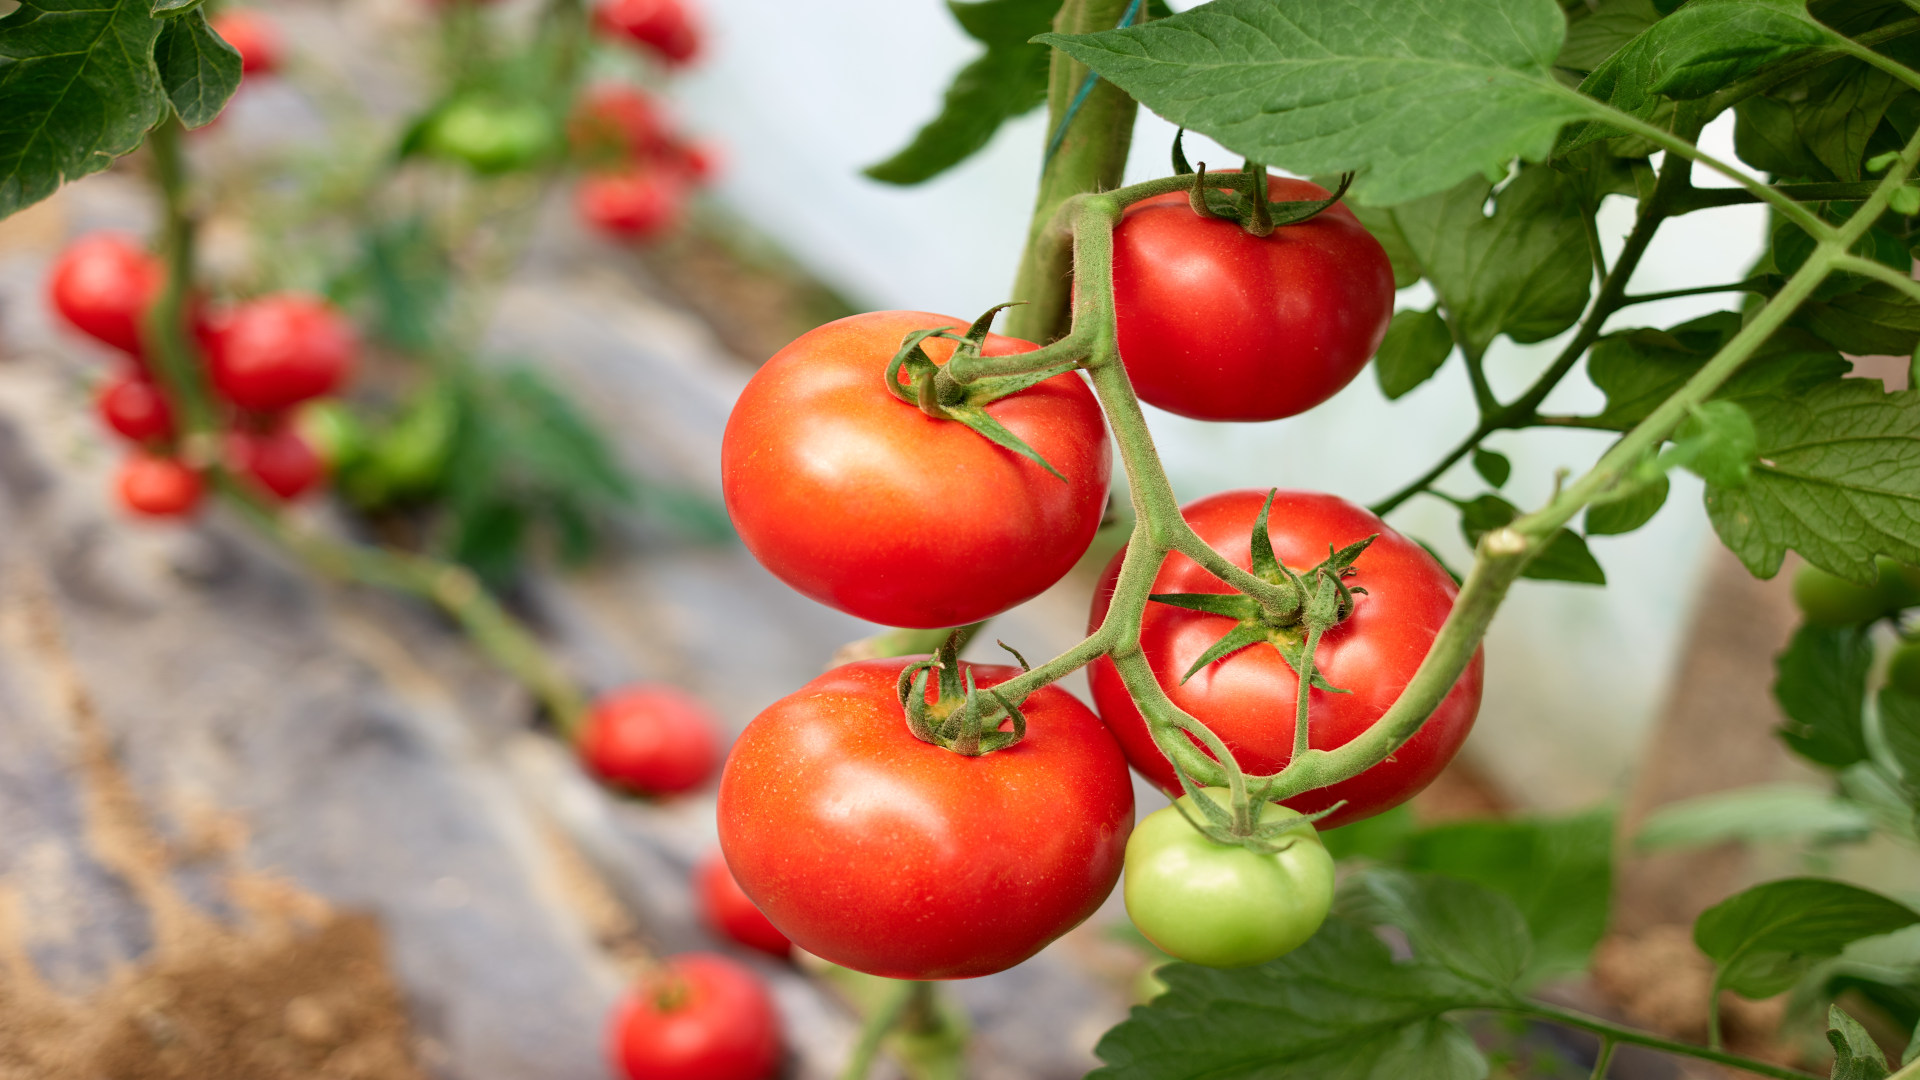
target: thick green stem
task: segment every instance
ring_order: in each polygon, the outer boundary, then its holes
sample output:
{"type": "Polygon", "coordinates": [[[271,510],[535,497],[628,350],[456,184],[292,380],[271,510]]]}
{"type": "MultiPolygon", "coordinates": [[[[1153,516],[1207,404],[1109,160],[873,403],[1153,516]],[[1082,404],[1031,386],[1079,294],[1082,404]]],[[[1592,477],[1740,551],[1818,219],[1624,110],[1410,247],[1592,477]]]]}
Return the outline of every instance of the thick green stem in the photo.
{"type": "Polygon", "coordinates": [[[930,992],[931,983],[908,981],[901,981],[896,983],[887,997],[865,1019],[858,1039],[840,1076],[840,1080],[867,1080],[883,1040],[897,1026],[916,996],[930,992]]]}
{"type": "MultiPolygon", "coordinates": [[[[1069,324],[1069,299],[1073,275],[1072,237],[1052,226],[1058,209],[1075,195],[1119,187],[1129,151],[1137,107],[1130,96],[1102,79],[1081,105],[1051,158],[1044,165],[1027,242],[1015,281],[1013,297],[1028,303],[1009,312],[1006,331],[1013,336],[1044,343],[1064,335],[1069,324]]],[[[1057,33],[1084,33],[1113,28],[1121,18],[1131,0],[1066,0],[1054,21],[1057,33]]],[[[1057,49],[1052,54],[1048,96],[1049,134],[1058,128],[1089,70],[1057,49]]]]}
{"type": "Polygon", "coordinates": [[[1597,1018],[1527,1000],[1508,1011],[1590,1032],[1618,1043],[1640,1046],[1666,1053],[1707,1061],[1778,1080],[1818,1080],[1814,1075],[1798,1070],[1663,1038],[1641,1031],[1616,1025],[1597,1018]]]}
{"type": "Polygon", "coordinates": [[[208,435],[214,427],[214,414],[201,367],[188,335],[187,316],[194,280],[196,224],[190,205],[181,143],[185,129],[177,115],[171,115],[148,135],[155,176],[162,198],[162,245],[167,271],[166,285],[147,317],[143,332],[159,383],[182,417],[181,432],[195,466],[217,464],[216,448],[208,444],[208,435]]]}

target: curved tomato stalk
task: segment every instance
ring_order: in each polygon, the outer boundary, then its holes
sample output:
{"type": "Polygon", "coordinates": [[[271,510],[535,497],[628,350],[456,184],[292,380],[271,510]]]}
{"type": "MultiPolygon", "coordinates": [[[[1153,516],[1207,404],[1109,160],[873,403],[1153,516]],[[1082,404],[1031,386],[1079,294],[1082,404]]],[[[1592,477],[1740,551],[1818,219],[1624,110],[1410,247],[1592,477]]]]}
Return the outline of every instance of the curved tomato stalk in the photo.
{"type": "Polygon", "coordinates": [[[958,660],[959,634],[954,633],[933,656],[902,668],[897,689],[909,728],[918,739],[965,756],[979,756],[1014,745],[1026,736],[1027,722],[1020,710],[995,688],[986,688],[984,694],[998,706],[998,711],[984,703],[971,671],[962,669],[958,660]],[[1002,714],[1012,721],[1012,731],[999,731],[998,724],[1002,714]],[[927,692],[935,671],[938,675],[933,702],[929,702],[927,692]]]}
{"type": "Polygon", "coordinates": [[[1314,813],[1293,815],[1278,821],[1266,822],[1262,819],[1273,784],[1272,777],[1253,786],[1230,754],[1222,754],[1220,759],[1228,778],[1231,805],[1223,807],[1204,791],[1176,761],[1174,770],[1184,792],[1200,812],[1198,817],[1177,800],[1171,805],[1198,832],[1217,843],[1240,846],[1261,854],[1275,854],[1286,850],[1300,839],[1300,828],[1314,824],[1346,806],[1345,800],[1314,813]]]}
{"type": "Polygon", "coordinates": [[[1268,174],[1265,166],[1248,159],[1243,162],[1241,172],[1223,180],[1217,172],[1210,182],[1205,163],[1200,163],[1196,171],[1183,152],[1183,128],[1176,133],[1172,151],[1174,175],[1194,177],[1189,192],[1189,204],[1194,212],[1203,217],[1237,222],[1251,235],[1265,237],[1279,227],[1307,221],[1338,203],[1352,184],[1355,173],[1343,173],[1334,191],[1326,199],[1276,202],[1268,200],[1268,174]]]}

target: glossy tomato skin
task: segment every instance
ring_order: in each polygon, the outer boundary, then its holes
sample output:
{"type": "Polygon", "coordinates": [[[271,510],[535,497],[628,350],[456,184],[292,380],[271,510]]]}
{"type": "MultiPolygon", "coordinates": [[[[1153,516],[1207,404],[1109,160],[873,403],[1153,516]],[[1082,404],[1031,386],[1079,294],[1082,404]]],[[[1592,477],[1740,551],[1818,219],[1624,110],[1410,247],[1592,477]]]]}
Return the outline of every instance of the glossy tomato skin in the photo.
{"type": "Polygon", "coordinates": [[[97,410],[108,426],[122,437],[134,442],[144,442],[171,439],[175,433],[170,407],[163,393],[137,370],[120,373],[102,385],[96,399],[97,410]]]}
{"type": "MultiPolygon", "coordinates": [[[[1393,704],[1420,664],[1452,606],[1458,587],[1428,552],[1362,508],[1324,493],[1282,490],[1272,505],[1269,531],[1277,558],[1297,570],[1306,571],[1327,557],[1329,543],[1339,547],[1377,533],[1379,538],[1358,558],[1348,584],[1366,589],[1349,617],[1323,635],[1314,664],[1329,683],[1352,693],[1313,692],[1310,697],[1310,747],[1332,750],[1363,733],[1393,704]]],[[[1225,742],[1249,774],[1276,773],[1291,757],[1297,680],[1277,649],[1261,642],[1216,661],[1181,685],[1180,675],[1236,623],[1225,617],[1149,602],[1142,622],[1141,646],[1156,677],[1173,702],[1205,723],[1225,742]]],[[[1328,829],[1377,814],[1402,803],[1430,783],[1457,752],[1471,730],[1482,693],[1483,655],[1478,653],[1421,730],[1386,761],[1346,781],[1287,800],[1286,805],[1307,814],[1346,800],[1346,806],[1318,823],[1328,829]]],[[[1110,660],[1103,658],[1088,667],[1095,704],[1141,775],[1171,793],[1180,790],[1173,768],[1155,744],[1110,660]]],[[[1184,506],[1181,512],[1203,540],[1241,568],[1251,567],[1249,535],[1267,493],[1245,489],[1214,494],[1184,506]]],[[[1177,552],[1166,558],[1152,587],[1154,593],[1225,593],[1230,588],[1177,552]]],[[[1097,625],[1106,614],[1124,551],[1110,563],[1095,594],[1090,623],[1097,625]]]]}
{"type": "Polygon", "coordinates": [[[288,427],[262,434],[237,431],[229,436],[229,455],[235,468],[279,500],[292,500],[319,486],[326,477],[325,463],[310,443],[295,429],[288,427]]]}
{"type": "Polygon", "coordinates": [[[576,195],[576,207],[581,218],[595,229],[616,239],[638,241],[648,240],[664,234],[681,220],[686,200],[685,180],[675,173],[653,167],[636,167],[617,172],[587,175],[580,181],[576,195]]]}
{"type": "Polygon", "coordinates": [[[742,965],[716,954],[688,953],[669,958],[616,1006],[609,1027],[609,1051],[616,1073],[628,1080],[767,1080],[777,1073],[783,1053],[779,1018],[772,997],[758,976],[742,965]]]}
{"type": "Polygon", "coordinates": [[[783,959],[790,957],[792,944],[753,903],[735,881],[720,852],[715,851],[701,862],[695,873],[694,883],[704,921],[711,931],[732,941],[783,959]]]}
{"type": "Polygon", "coordinates": [[[113,232],[88,235],[68,247],[57,259],[49,277],[49,295],[53,307],[71,326],[138,359],[143,354],[140,323],[162,288],[166,274],[161,262],[130,238],[113,232]]]}
{"type": "MultiPolygon", "coordinates": [[[[913,330],[967,325],[950,317],[908,310],[854,315],[809,331],[780,351],[751,379],[728,420],[722,447],[723,488],[729,513],[748,549],[773,573],[801,593],[858,617],[893,626],[929,628],[960,625],[998,614],[1058,582],[1087,549],[1104,511],[1110,472],[1109,448],[1098,404],[1078,373],[1065,373],[987,406],[987,411],[1059,470],[1067,482],[955,421],[933,419],[887,392],[884,371],[904,336],[913,330]]],[[[992,335],[985,344],[986,355],[1006,355],[1035,349],[1029,342],[992,335]]],[[[946,363],[954,343],[930,338],[926,349],[935,363],[946,363]]]]}
{"type": "Polygon", "coordinates": [[[711,776],[720,759],[716,720],[705,705],[683,690],[664,684],[635,684],[604,695],[594,704],[577,736],[577,749],[588,771],[609,784],[643,794],[664,795],[682,793],[703,785],[711,776]]]}
{"type": "MultiPolygon", "coordinates": [[[[1268,853],[1214,841],[1197,830],[1171,805],[1147,816],[1134,831],[1127,845],[1124,896],[1131,921],[1155,946],[1178,959],[1214,967],[1241,967],[1268,962],[1297,948],[1308,940],[1325,920],[1334,897],[1335,863],[1311,825],[1303,824],[1270,842],[1287,845],[1283,851],[1268,853]]],[[[1300,816],[1285,807],[1271,806],[1262,810],[1262,824],[1300,816]]],[[[1224,809],[1232,804],[1227,788],[1208,788],[1203,791],[1224,809]]],[[[1194,818],[1202,817],[1191,796],[1182,795],[1178,801],[1194,818]]]]}
{"type": "Polygon", "coordinates": [[[243,74],[271,74],[280,68],[282,56],[282,43],[278,28],[271,20],[257,12],[233,8],[210,18],[212,29],[241,55],[243,74]]]}
{"type": "Polygon", "coordinates": [[[246,302],[207,324],[201,332],[213,385],[224,398],[241,408],[261,412],[275,412],[328,393],[340,386],[350,376],[358,350],[358,337],[346,319],[322,299],[289,292],[246,302]]]}
{"type": "MultiPolygon", "coordinates": [[[[948,979],[987,975],[1023,961],[1092,914],[1114,887],[1132,820],[1132,789],[1121,751],[1093,714],[1064,690],[1046,686],[1026,700],[1027,738],[1008,748],[971,758],[919,740],[909,730],[896,694],[897,678],[910,659],[860,661],[831,670],[761,713],[736,742],[722,776],[718,808],[720,844],[739,887],[796,946],[835,963],[892,979],[948,979]]],[[[969,664],[979,686],[993,686],[1019,673],[1014,668],[969,664]]]]}
{"type": "Polygon", "coordinates": [[[700,52],[701,34],[682,0],[603,0],[594,11],[595,25],[605,34],[614,38],[628,40],[650,50],[671,65],[689,64],[700,52]]]}
{"type": "MultiPolygon", "coordinates": [[[[1353,379],[1379,348],[1393,311],[1393,274],[1383,248],[1345,207],[1337,204],[1305,222],[1280,227],[1265,238],[1250,235],[1234,222],[1200,217],[1191,210],[1186,192],[1147,199],[1128,208],[1114,233],[1113,273],[1117,345],[1136,392],[1143,401],[1185,416],[1215,421],[1265,421],[1296,415],[1326,401],[1353,379]]],[[[1329,193],[1306,180],[1272,177],[1268,194],[1277,202],[1322,199],[1329,193]]]]}
{"type": "Polygon", "coordinates": [[[136,451],[123,462],[117,482],[118,494],[124,506],[136,514],[152,517],[175,517],[190,514],[197,506],[203,494],[203,484],[199,474],[174,458],[136,451]]]}

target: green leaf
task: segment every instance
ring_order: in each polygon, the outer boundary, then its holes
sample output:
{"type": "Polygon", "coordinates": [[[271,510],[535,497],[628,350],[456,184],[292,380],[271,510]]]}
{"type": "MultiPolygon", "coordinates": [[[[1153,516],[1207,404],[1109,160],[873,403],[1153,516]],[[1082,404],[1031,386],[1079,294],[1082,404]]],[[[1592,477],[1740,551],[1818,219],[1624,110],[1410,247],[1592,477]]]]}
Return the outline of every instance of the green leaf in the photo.
{"type": "Polygon", "coordinates": [[[1508,982],[1526,966],[1526,924],[1506,897],[1461,880],[1374,870],[1348,883],[1329,922],[1303,947],[1277,961],[1254,968],[1220,970],[1175,963],[1159,971],[1170,989],[1106,1034],[1095,1051],[1107,1066],[1090,1074],[1090,1080],[1163,1080],[1169,1076],[1222,1080],[1484,1080],[1489,1066],[1469,1036],[1444,1014],[1462,1009],[1497,1008],[1514,1001],[1508,982]],[[1412,959],[1398,961],[1372,928],[1382,923],[1400,928],[1413,948],[1412,959]]]}
{"type": "Polygon", "coordinates": [[[1694,924],[1695,944],[1719,966],[1719,985],[1751,999],[1768,997],[1788,989],[1819,960],[1838,955],[1847,944],[1858,939],[1886,933],[1920,922],[1920,914],[1900,903],[1864,889],[1829,879],[1799,878],[1766,883],[1739,893],[1702,913],[1694,924]]]}
{"type": "MultiPolygon", "coordinates": [[[[1422,272],[1419,263],[1393,219],[1390,208],[1369,206],[1345,199],[1342,204],[1346,206],[1381,245],[1388,257],[1393,272],[1395,289],[1404,289],[1421,280],[1422,272]]],[[[1337,187],[1338,179],[1324,176],[1315,178],[1325,188],[1330,191],[1337,187]]]]}
{"type": "Polygon", "coordinates": [[[1544,160],[1562,124],[1596,112],[1561,86],[1551,71],[1565,34],[1565,21],[1555,0],[1462,0],[1440,5],[1411,0],[1216,0],[1169,18],[1141,26],[1076,36],[1048,34],[1039,39],[1062,49],[1168,120],[1212,137],[1237,154],[1302,175],[1358,172],[1353,195],[1362,202],[1388,206],[1451,188],[1467,177],[1503,170],[1514,157],[1544,160]]]}
{"type": "Polygon", "coordinates": [[[1840,768],[1868,758],[1863,723],[1867,678],[1875,655],[1868,633],[1860,627],[1823,627],[1806,623],[1797,630],[1786,649],[1776,659],[1773,695],[1788,720],[1778,732],[1792,750],[1815,763],[1840,768]]]}
{"type": "Polygon", "coordinates": [[[1780,177],[1817,181],[1856,181],[1863,178],[1863,165],[1869,142],[1891,104],[1906,88],[1889,74],[1857,60],[1844,57],[1770,88],[1765,94],[1752,96],[1736,106],[1735,147],[1742,161],[1780,177]]]}
{"type": "Polygon", "coordinates": [[[1435,872],[1467,880],[1500,893],[1514,903],[1527,925],[1533,944],[1533,959],[1526,969],[1526,981],[1583,970],[1608,921],[1611,886],[1613,818],[1609,810],[1596,810],[1568,817],[1459,822],[1424,829],[1407,840],[1402,865],[1412,870],[1435,872]]]}
{"type": "Polygon", "coordinates": [[[1831,1074],[1832,1080],[1884,1080],[1890,1072],[1882,1050],[1864,1028],[1836,1005],[1830,1005],[1827,1038],[1835,1053],[1835,1063],[1831,1074]]]}
{"type": "Polygon", "coordinates": [[[1731,841],[1762,843],[1828,837],[1862,838],[1872,830],[1873,819],[1860,805],[1821,789],[1797,784],[1759,785],[1711,794],[1662,806],[1647,817],[1634,841],[1643,850],[1705,847],[1731,841]]]}
{"type": "Polygon", "coordinates": [[[1821,568],[1856,581],[1872,581],[1877,573],[1873,557],[1881,553],[1907,563],[1920,563],[1920,392],[1885,393],[1877,380],[1839,379],[1793,393],[1742,399],[1757,429],[1759,460],[1746,487],[1709,487],[1705,496],[1709,515],[1719,536],[1756,577],[1772,577],[1790,547],[1821,568]]]}
{"type": "Polygon", "coordinates": [[[1047,94],[1049,50],[1028,40],[1050,29],[1062,0],[979,0],[969,3],[950,0],[948,6],[967,34],[986,46],[986,52],[958,72],[947,90],[940,113],[917,133],[909,144],[889,158],[864,170],[867,177],[904,186],[921,183],[947,170],[985,147],[1002,124],[1043,104],[1047,94]]]}
{"type": "Polygon", "coordinates": [[[156,17],[169,17],[182,15],[194,11],[201,11],[206,0],[153,0],[151,7],[151,14],[156,17]]]}
{"type": "Polygon", "coordinates": [[[1572,325],[1586,308],[1592,276],[1583,212],[1566,176],[1544,165],[1526,168],[1496,196],[1485,177],[1470,178],[1447,191],[1392,208],[1393,218],[1439,297],[1456,337],[1469,355],[1479,355],[1499,333],[1523,343],[1545,340],[1572,325]],[[1495,208],[1490,217],[1486,211],[1490,195],[1495,208]]]}
{"type": "Polygon", "coordinates": [[[167,102],[152,57],[162,23],[150,16],[149,0],[28,0],[0,21],[0,141],[0,219],[47,196],[62,183],[105,169],[114,158],[136,149],[146,132],[166,116],[167,102]]]}
{"type": "Polygon", "coordinates": [[[1406,843],[1417,831],[1411,809],[1403,804],[1393,809],[1340,827],[1320,831],[1320,836],[1328,850],[1337,860],[1364,858],[1397,864],[1403,856],[1406,843]]]}
{"type": "Polygon", "coordinates": [[[1920,306],[1904,293],[1884,282],[1870,281],[1859,288],[1828,299],[1816,299],[1805,303],[1795,317],[1794,322],[1833,345],[1838,350],[1856,355],[1910,355],[1920,343],[1920,306]]]}
{"type": "Polygon", "coordinates": [[[1565,40],[1557,61],[1557,66],[1583,73],[1590,72],[1656,22],[1662,16],[1650,0],[1601,0],[1597,4],[1577,3],[1569,6],[1567,13],[1569,24],[1565,40]]]}
{"type": "Polygon", "coordinates": [[[1401,397],[1426,381],[1438,371],[1453,348],[1453,339],[1444,319],[1436,308],[1428,311],[1404,310],[1395,313],[1374,361],[1375,373],[1383,394],[1391,400],[1401,397]]]}
{"type": "Polygon", "coordinates": [[[1428,963],[1398,963],[1366,924],[1336,914],[1305,945],[1279,960],[1256,968],[1222,970],[1177,963],[1158,970],[1169,989],[1147,1006],[1134,1008],[1127,1019],[1104,1034],[1095,1051],[1106,1066],[1089,1074],[1089,1080],[1151,1080],[1204,1076],[1212,1080],[1402,1080],[1485,1080],[1488,1064],[1466,1032],[1443,1015],[1456,1009],[1492,1006],[1506,997],[1428,963]]]}
{"type": "MultiPolygon", "coordinates": [[[[1520,573],[1523,578],[1605,585],[1605,574],[1579,535],[1563,528],[1556,532],[1520,573]]],[[[1517,508],[1495,494],[1485,494],[1460,505],[1462,530],[1469,546],[1475,546],[1487,531],[1509,524],[1518,514],[1517,508]]]]}
{"type": "Polygon", "coordinates": [[[1650,481],[1634,487],[1630,493],[1612,501],[1590,505],[1584,518],[1585,530],[1588,535],[1618,535],[1633,532],[1648,523],[1664,505],[1670,490],[1670,482],[1663,471],[1650,481]]]}
{"type": "Polygon", "coordinates": [[[217,117],[242,80],[242,68],[240,54],[211,29],[203,10],[196,8],[182,16],[167,20],[156,45],[154,58],[170,100],[185,126],[198,129],[217,117]]]}
{"type": "MultiPolygon", "coordinates": [[[[1607,396],[1607,406],[1596,419],[1610,428],[1624,431],[1638,424],[1696,373],[1740,328],[1739,314],[1719,311],[1666,330],[1637,329],[1613,333],[1596,344],[1588,360],[1588,376],[1607,396]]],[[[1782,330],[1767,341],[1716,393],[1715,398],[1750,403],[1749,399],[1763,395],[1795,396],[1814,386],[1840,378],[1851,369],[1851,364],[1830,346],[1802,331],[1782,330]]]]}
{"type": "Polygon", "coordinates": [[[1662,467],[1685,467],[1711,484],[1727,488],[1741,488],[1750,480],[1752,466],[1757,459],[1758,435],[1751,418],[1740,405],[1733,401],[1717,400],[1698,406],[1674,434],[1674,445],[1660,457],[1662,467]]]}
{"type": "Polygon", "coordinates": [[[1503,454],[1481,447],[1476,447],[1472,456],[1472,463],[1475,470],[1489,485],[1495,488],[1502,487],[1510,477],[1512,468],[1510,460],[1503,454]]]}
{"type": "Polygon", "coordinates": [[[1900,770],[1902,783],[1916,803],[1920,803],[1920,698],[1902,691],[1890,684],[1880,689],[1877,700],[1880,729],[1888,752],[1900,770]]]}

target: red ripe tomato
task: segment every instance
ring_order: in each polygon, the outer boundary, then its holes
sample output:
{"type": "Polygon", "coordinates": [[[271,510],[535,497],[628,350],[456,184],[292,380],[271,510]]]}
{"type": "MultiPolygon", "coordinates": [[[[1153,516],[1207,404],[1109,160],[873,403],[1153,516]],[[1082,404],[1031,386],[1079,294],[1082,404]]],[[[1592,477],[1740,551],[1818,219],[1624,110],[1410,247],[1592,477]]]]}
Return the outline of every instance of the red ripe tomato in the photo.
{"type": "MultiPolygon", "coordinates": [[[[917,739],[906,724],[896,682],[908,659],[858,661],[832,670],[762,712],[736,742],[723,773],[718,802],[719,837],[728,864],[744,893],[799,947],[840,965],[895,979],[946,979],[986,975],[1018,964],[1088,917],[1107,897],[1117,879],[1133,817],[1132,788],[1119,747],[1086,707],[1058,687],[1043,687],[1024,702],[1027,736],[1008,748],[970,758],[917,739]]],[[[981,687],[994,685],[1020,673],[1011,667],[968,665],[981,687]]]]}
{"type": "MultiPolygon", "coordinates": [[[[1310,695],[1310,747],[1333,750],[1369,729],[1398,697],[1427,653],[1458,592],[1453,580],[1424,549],[1363,509],[1329,494],[1281,490],[1271,508],[1269,532],[1277,559],[1300,572],[1326,559],[1330,542],[1338,548],[1377,533],[1378,537],[1358,559],[1348,583],[1365,589],[1348,618],[1324,634],[1314,660],[1316,671],[1346,695],[1317,690],[1310,695]]],[[[1298,679],[1275,647],[1259,642],[1216,661],[1181,684],[1181,675],[1236,624],[1231,618],[1150,602],[1142,622],[1140,644],[1157,679],[1174,703],[1206,724],[1232,750],[1243,769],[1252,774],[1275,773],[1291,759],[1298,679]]],[[[1344,808],[1316,824],[1322,830],[1362,819],[1399,805],[1425,787],[1453,757],[1470,732],[1482,694],[1483,656],[1479,653],[1420,731],[1383,763],[1336,785],[1288,799],[1285,805],[1307,814],[1346,800],[1344,808]]],[[[1088,668],[1094,701],[1137,770],[1169,793],[1180,790],[1175,771],[1155,744],[1110,660],[1102,658],[1088,668]]],[[[1250,534],[1267,493],[1242,489],[1208,496],[1183,507],[1183,515],[1205,542],[1242,568],[1251,568],[1250,534]]],[[[1152,588],[1155,593],[1227,593],[1231,588],[1177,552],[1164,561],[1152,588]]],[[[1094,597],[1091,620],[1096,626],[1107,612],[1122,555],[1114,556],[1094,597]]]]}
{"type": "Polygon", "coordinates": [[[292,293],[270,296],[239,305],[223,317],[208,322],[202,333],[213,385],[227,400],[244,409],[262,412],[279,411],[334,390],[346,380],[354,364],[359,342],[353,328],[335,309],[320,299],[292,293]]]}
{"type": "Polygon", "coordinates": [[[255,11],[241,9],[226,11],[212,17],[210,23],[213,30],[240,54],[243,74],[271,74],[279,68],[282,56],[282,40],[277,27],[270,19],[255,11]]]}
{"type": "Polygon", "coordinates": [[[629,1080],[767,1080],[777,1073],[783,1052],[779,1017],[772,999],[761,980],[747,968],[722,956],[705,953],[686,953],[668,959],[616,1006],[609,1025],[609,1052],[616,1072],[629,1080]]]}
{"type": "Polygon", "coordinates": [[[737,943],[784,959],[790,955],[791,943],[753,903],[735,881],[721,854],[716,851],[703,860],[696,871],[694,882],[705,922],[712,931],[737,943]]]}
{"type": "Polygon", "coordinates": [[[595,10],[595,24],[603,33],[615,38],[626,38],[652,51],[669,64],[679,65],[689,63],[700,51],[700,32],[682,0],[603,0],[595,10]]]}
{"type": "Polygon", "coordinates": [[[156,517],[185,516],[196,507],[203,493],[202,481],[197,473],[174,458],[154,455],[136,451],[123,462],[118,479],[118,493],[124,505],[137,514],[156,517]]]}
{"type": "Polygon", "coordinates": [[[636,684],[603,696],[592,708],[577,736],[577,749],[587,770],[609,784],[647,794],[675,794],[699,787],[711,776],[719,760],[718,723],[704,704],[680,689],[662,684],[636,684]]]}
{"type": "Polygon", "coordinates": [[[50,301],[57,312],[74,327],[137,358],[142,355],[141,322],[165,283],[164,265],[129,237],[111,233],[96,233],[83,238],[68,247],[55,262],[49,280],[50,301]]]}
{"type": "Polygon", "coordinates": [[[171,439],[174,433],[171,409],[163,393],[136,370],[121,373],[103,384],[96,399],[97,408],[108,426],[123,437],[134,442],[171,439]]]}
{"type": "MultiPolygon", "coordinates": [[[[887,392],[884,371],[905,335],[914,330],[966,325],[949,317],[911,310],[854,315],[814,329],[792,342],[760,368],[737,401],[725,430],[722,451],[723,487],[729,514],[749,550],[774,574],[802,593],[858,617],[893,626],[929,628],[960,625],[995,615],[1043,591],[1061,578],[1086,550],[1100,522],[1108,492],[1110,457],[1102,416],[1091,392],[1076,373],[1066,373],[988,405],[986,411],[1059,470],[1066,482],[958,422],[933,418],[887,392]]],[[[1033,350],[1030,342],[990,334],[984,354],[1005,355],[1033,350]]],[[[928,338],[925,351],[939,365],[951,358],[954,342],[928,338]]]]}
{"type": "Polygon", "coordinates": [[[576,151],[592,158],[616,160],[636,160],[651,157],[669,145],[670,129],[652,96],[635,87],[617,82],[591,87],[581,97],[568,124],[569,139],[576,151]]]}
{"type": "Polygon", "coordinates": [[[720,154],[712,144],[704,141],[675,140],[667,149],[665,155],[670,166],[680,172],[696,185],[704,185],[712,182],[720,170],[720,154]]]}
{"type": "Polygon", "coordinates": [[[256,481],[260,487],[281,500],[291,500],[318,486],[326,476],[325,463],[314,449],[298,432],[288,428],[264,434],[234,432],[229,437],[229,456],[234,469],[256,481]]]}
{"type": "Polygon", "coordinates": [[[636,168],[620,172],[588,175],[581,180],[577,194],[577,208],[582,218],[597,230],[623,240],[647,240],[663,233],[679,222],[685,202],[685,188],[681,178],[667,171],[653,168],[636,168]]]}
{"type": "MultiPolygon", "coordinates": [[[[1202,217],[1191,210],[1186,192],[1176,192],[1129,206],[1114,233],[1113,270],[1117,347],[1140,399],[1181,415],[1205,420],[1264,421],[1296,415],[1326,401],[1353,379],[1377,351],[1392,315],[1395,284],[1384,249],[1345,207],[1337,204],[1305,222],[1280,227],[1264,238],[1251,235],[1234,222],[1202,217]]],[[[1306,181],[1273,176],[1268,193],[1276,201],[1324,199],[1329,192],[1306,181]]]]}

